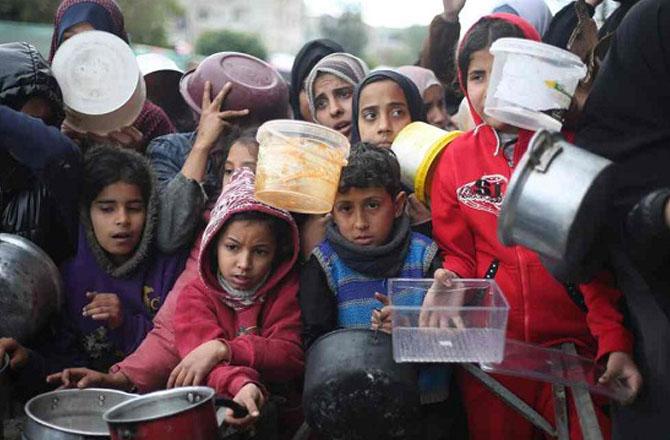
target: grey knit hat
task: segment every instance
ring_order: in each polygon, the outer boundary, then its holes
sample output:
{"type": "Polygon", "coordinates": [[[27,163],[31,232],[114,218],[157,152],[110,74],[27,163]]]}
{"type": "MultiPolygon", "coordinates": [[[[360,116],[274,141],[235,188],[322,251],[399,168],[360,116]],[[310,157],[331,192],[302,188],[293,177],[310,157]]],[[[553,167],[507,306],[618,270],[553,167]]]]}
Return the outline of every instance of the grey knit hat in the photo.
{"type": "Polygon", "coordinates": [[[367,64],[359,58],[347,53],[335,53],[325,57],[318,62],[311,71],[305,81],[305,90],[307,91],[309,106],[315,122],[319,122],[315,120],[315,97],[313,87],[316,79],[320,73],[329,73],[341,79],[354,86],[364,79],[369,70],[367,64]]]}

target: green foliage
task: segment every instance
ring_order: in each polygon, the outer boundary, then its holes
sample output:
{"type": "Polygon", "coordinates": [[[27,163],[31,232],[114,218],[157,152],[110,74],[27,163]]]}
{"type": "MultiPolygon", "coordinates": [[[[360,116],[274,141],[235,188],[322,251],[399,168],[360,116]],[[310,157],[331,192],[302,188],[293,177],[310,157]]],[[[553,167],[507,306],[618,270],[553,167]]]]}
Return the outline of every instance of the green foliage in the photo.
{"type": "MultiPolygon", "coordinates": [[[[166,25],[171,17],[183,15],[183,11],[176,0],[117,0],[124,15],[126,29],[130,35],[133,43],[141,43],[165,47],[168,43],[167,38],[166,25]]],[[[25,22],[53,23],[56,10],[61,0],[0,0],[0,19],[5,20],[25,22]]]]}
{"type": "Polygon", "coordinates": [[[219,31],[207,31],[201,34],[196,43],[196,52],[202,55],[208,56],[214,53],[225,51],[235,51],[249,54],[264,60],[267,56],[267,50],[256,35],[247,33],[228,30],[221,30],[219,31]]]}
{"type": "Polygon", "coordinates": [[[363,55],[368,41],[367,29],[362,19],[361,12],[356,10],[347,10],[337,18],[326,16],[322,16],[319,23],[320,30],[322,35],[335,41],[341,44],[347,52],[351,53],[359,57],[363,55]]]}

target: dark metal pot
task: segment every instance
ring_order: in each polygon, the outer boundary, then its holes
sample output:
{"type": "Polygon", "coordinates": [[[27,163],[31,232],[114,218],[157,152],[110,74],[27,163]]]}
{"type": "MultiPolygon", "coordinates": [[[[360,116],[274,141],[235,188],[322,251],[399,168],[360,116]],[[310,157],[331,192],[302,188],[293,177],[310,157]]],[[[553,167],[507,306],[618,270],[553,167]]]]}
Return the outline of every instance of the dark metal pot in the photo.
{"type": "Polygon", "coordinates": [[[23,435],[26,440],[78,440],[109,439],[109,430],[102,416],[104,412],[121,403],[137,397],[137,395],[114,390],[89,388],[81,390],[73,389],[55,391],[38,395],[27,402],[25,406],[25,412],[28,418],[23,435]]]}
{"type": "Polygon", "coordinates": [[[303,404],[306,422],[321,438],[355,440],[360,439],[407,439],[413,437],[409,432],[416,428],[420,405],[416,369],[410,364],[400,364],[393,361],[391,336],[385,333],[364,329],[341,329],[327,334],[318,339],[307,352],[303,404]]]}
{"type": "Polygon", "coordinates": [[[214,440],[218,438],[221,421],[217,421],[215,405],[228,407],[233,409],[235,417],[244,417],[247,413],[245,408],[227,399],[214,399],[214,389],[207,387],[182,387],[143,395],[109,410],[102,416],[108,425],[112,440],[156,440],[171,439],[214,440]]]}
{"type": "Polygon", "coordinates": [[[27,239],[16,235],[0,233],[0,317],[0,337],[12,337],[24,343],[34,335],[44,326],[51,315],[59,310],[63,300],[62,287],[60,274],[55,264],[44,251],[27,239]]]}
{"type": "Polygon", "coordinates": [[[594,245],[601,227],[609,194],[611,174],[609,170],[613,162],[566,142],[559,133],[552,133],[543,130],[537,132],[531,140],[527,151],[516,168],[509,184],[499,217],[498,226],[498,237],[504,245],[522,245],[538,253],[544,265],[558,278],[564,281],[579,282],[590,276],[590,265],[595,265],[594,255],[594,245]]]}

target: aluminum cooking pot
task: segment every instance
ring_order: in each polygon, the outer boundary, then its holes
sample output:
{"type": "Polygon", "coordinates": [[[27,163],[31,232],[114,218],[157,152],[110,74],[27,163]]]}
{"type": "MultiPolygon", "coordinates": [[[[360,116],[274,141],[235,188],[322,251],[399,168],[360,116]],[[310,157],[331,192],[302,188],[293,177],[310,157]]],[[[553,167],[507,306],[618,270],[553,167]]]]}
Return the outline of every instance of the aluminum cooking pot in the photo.
{"type": "Polygon", "coordinates": [[[610,168],[613,162],[568,143],[558,134],[542,130],[536,133],[531,140],[527,151],[513,173],[501,210],[498,223],[498,237],[504,245],[522,245],[538,253],[544,265],[558,278],[564,281],[579,282],[588,276],[589,256],[599,231],[607,204],[611,177],[610,168]]]}
{"type": "Polygon", "coordinates": [[[37,333],[45,324],[50,316],[59,311],[63,300],[62,286],[60,274],[55,264],[46,253],[30,241],[17,235],[5,234],[0,234],[0,317],[0,337],[12,337],[23,343],[37,333]]]}
{"type": "Polygon", "coordinates": [[[366,329],[341,329],[327,334],[315,341],[306,354],[306,364],[303,403],[306,421],[320,438],[356,440],[393,439],[411,439],[410,431],[418,428],[417,419],[420,405],[416,370],[413,365],[393,361],[391,335],[366,329]]]}
{"type": "Polygon", "coordinates": [[[74,440],[105,439],[109,438],[109,430],[102,416],[104,412],[121,403],[138,396],[114,390],[89,388],[81,390],[74,389],[60,390],[39,395],[28,401],[25,406],[25,412],[28,418],[23,435],[26,440],[74,440]]]}
{"type": "Polygon", "coordinates": [[[223,421],[223,417],[218,418],[215,409],[215,405],[231,408],[235,417],[243,417],[247,415],[246,408],[229,399],[215,398],[215,391],[208,387],[183,387],[174,389],[159,391],[141,396],[121,404],[107,411],[103,416],[109,427],[112,440],[158,440],[171,439],[214,440],[219,438],[219,431],[223,421]]]}

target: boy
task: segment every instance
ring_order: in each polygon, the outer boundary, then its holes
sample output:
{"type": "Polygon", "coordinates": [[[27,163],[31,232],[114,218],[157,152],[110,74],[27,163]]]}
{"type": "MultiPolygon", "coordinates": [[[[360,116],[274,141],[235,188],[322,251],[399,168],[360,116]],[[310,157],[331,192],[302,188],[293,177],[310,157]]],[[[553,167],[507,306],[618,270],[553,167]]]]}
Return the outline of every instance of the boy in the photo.
{"type": "Polygon", "coordinates": [[[343,168],[330,222],[327,226],[326,239],[318,245],[303,268],[301,276],[300,298],[304,327],[303,334],[305,346],[309,347],[318,337],[337,328],[369,328],[372,321],[378,322],[379,315],[376,310],[386,298],[374,293],[386,293],[386,278],[430,278],[441,265],[437,245],[427,237],[411,231],[408,217],[405,212],[406,194],[401,188],[399,163],[390,150],[362,143],[353,146],[347,167],[343,168]]]}
{"type": "MultiPolygon", "coordinates": [[[[391,150],[360,143],[353,146],[347,165],[342,171],[331,219],[326,230],[326,239],[317,246],[302,270],[299,297],[302,312],[304,345],[308,347],[320,336],[337,328],[381,328],[388,331],[390,326],[387,309],[378,312],[381,300],[386,305],[387,278],[430,278],[442,263],[437,246],[431,239],[411,231],[409,218],[405,211],[406,195],[401,189],[400,169],[397,159],[391,150]]],[[[423,416],[421,422],[424,433],[421,438],[440,439],[450,431],[447,414],[455,414],[451,406],[454,402],[448,402],[450,369],[442,365],[423,365],[418,373],[422,404],[423,416]]]]}

